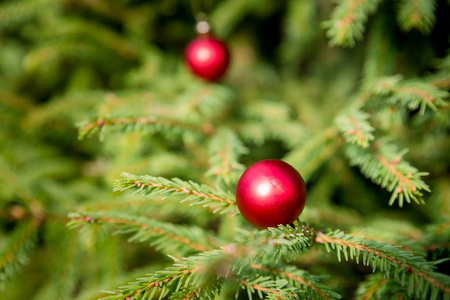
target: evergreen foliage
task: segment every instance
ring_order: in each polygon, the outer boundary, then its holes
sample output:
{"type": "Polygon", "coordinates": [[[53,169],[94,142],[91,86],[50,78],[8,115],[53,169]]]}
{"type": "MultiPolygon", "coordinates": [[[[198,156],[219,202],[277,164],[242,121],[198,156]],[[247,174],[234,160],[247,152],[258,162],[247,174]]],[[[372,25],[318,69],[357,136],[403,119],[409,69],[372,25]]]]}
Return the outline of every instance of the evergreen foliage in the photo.
{"type": "Polygon", "coordinates": [[[450,111],[449,107],[450,73],[449,27],[450,3],[445,0],[242,1],[238,0],[205,1],[8,0],[0,1],[0,266],[0,298],[7,300],[30,299],[123,299],[450,299],[449,249],[450,241],[450,111]],[[239,213],[234,194],[235,186],[245,168],[261,159],[282,159],[296,168],[306,181],[308,194],[306,208],[297,221],[274,228],[255,229],[239,213]],[[201,11],[207,14],[215,35],[227,41],[233,59],[225,79],[215,83],[205,82],[190,74],[183,62],[183,49],[194,36],[195,19],[201,11]]]}

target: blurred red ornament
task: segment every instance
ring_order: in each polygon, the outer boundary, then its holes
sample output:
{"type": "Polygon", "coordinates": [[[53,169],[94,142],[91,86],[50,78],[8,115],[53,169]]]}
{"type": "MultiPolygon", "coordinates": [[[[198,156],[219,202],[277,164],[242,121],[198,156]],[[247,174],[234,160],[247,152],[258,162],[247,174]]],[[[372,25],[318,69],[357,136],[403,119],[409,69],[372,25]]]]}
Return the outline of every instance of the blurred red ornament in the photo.
{"type": "Polygon", "coordinates": [[[258,228],[276,227],[280,224],[286,225],[291,223],[296,220],[303,210],[306,202],[306,189],[304,181],[298,171],[288,164],[282,161],[270,159],[258,162],[249,167],[243,174],[238,182],[236,190],[236,199],[239,210],[246,220],[258,228]]]}
{"type": "Polygon", "coordinates": [[[226,45],[222,42],[206,34],[205,34],[191,41],[187,47],[185,54],[185,59],[193,73],[200,77],[210,81],[214,81],[218,79],[226,72],[229,61],[229,53],[226,45]]]}

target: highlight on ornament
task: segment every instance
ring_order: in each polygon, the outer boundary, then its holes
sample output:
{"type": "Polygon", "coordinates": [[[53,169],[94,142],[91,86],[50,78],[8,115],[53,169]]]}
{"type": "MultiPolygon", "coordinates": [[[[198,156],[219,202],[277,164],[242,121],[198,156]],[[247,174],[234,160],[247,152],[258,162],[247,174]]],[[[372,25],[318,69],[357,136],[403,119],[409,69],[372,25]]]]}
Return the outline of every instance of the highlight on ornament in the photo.
{"type": "Polygon", "coordinates": [[[290,165],[280,160],[270,159],[257,162],[248,168],[243,174],[239,180],[236,189],[236,200],[239,210],[245,219],[258,228],[276,227],[281,224],[286,225],[290,224],[298,218],[303,211],[306,201],[306,187],[303,179],[298,171],[290,165]]]}

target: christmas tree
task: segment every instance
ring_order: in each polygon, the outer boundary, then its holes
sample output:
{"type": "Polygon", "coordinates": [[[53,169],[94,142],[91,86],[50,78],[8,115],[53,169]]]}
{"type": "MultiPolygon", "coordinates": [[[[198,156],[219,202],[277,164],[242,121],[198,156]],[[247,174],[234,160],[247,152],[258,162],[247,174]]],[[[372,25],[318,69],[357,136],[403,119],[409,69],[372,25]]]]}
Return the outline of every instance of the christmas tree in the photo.
{"type": "Polygon", "coordinates": [[[450,84],[450,2],[445,0],[348,0],[330,1],[300,0],[270,1],[266,0],[188,1],[166,0],[9,0],[0,2],[0,298],[7,300],[30,299],[389,299],[450,299],[449,255],[450,235],[450,112],[448,103],[450,84]]]}

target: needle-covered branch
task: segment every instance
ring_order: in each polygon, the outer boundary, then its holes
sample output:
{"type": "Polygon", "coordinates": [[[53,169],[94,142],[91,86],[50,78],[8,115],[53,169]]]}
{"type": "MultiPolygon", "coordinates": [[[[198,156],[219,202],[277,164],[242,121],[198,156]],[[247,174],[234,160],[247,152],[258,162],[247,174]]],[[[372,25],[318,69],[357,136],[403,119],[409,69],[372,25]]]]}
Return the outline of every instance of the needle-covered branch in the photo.
{"type": "Polygon", "coordinates": [[[125,132],[140,131],[146,133],[150,133],[162,131],[167,135],[179,134],[188,131],[198,133],[202,133],[202,129],[192,124],[191,124],[172,119],[162,118],[154,116],[147,117],[141,116],[143,117],[107,117],[89,120],[89,121],[78,124],[79,130],[79,139],[83,139],[87,137],[90,137],[97,133],[100,133],[101,137],[108,131],[115,130],[125,132]]]}
{"type": "Polygon", "coordinates": [[[280,268],[276,266],[272,267],[268,267],[252,263],[251,266],[253,269],[264,272],[288,281],[290,286],[293,286],[297,288],[302,291],[302,295],[307,299],[341,299],[341,296],[322,283],[320,281],[320,277],[311,274],[304,270],[299,269],[293,266],[288,266],[280,268]]]}
{"type": "Polygon", "coordinates": [[[225,85],[209,83],[208,84],[202,83],[198,83],[196,84],[192,84],[178,99],[175,105],[179,105],[184,108],[184,114],[188,113],[199,113],[203,118],[211,121],[217,119],[227,111],[231,102],[232,102],[235,97],[233,90],[225,85]]]}
{"type": "Polygon", "coordinates": [[[397,151],[396,147],[384,140],[376,141],[374,148],[364,148],[354,145],[347,145],[345,153],[350,160],[350,164],[359,166],[364,175],[383,188],[392,193],[389,203],[390,206],[398,199],[401,208],[404,200],[409,203],[413,201],[419,204],[424,204],[421,191],[424,190],[429,192],[430,190],[427,184],[422,180],[422,176],[429,175],[425,172],[420,172],[402,158],[406,151],[397,151]]]}
{"type": "Polygon", "coordinates": [[[138,279],[138,280],[111,292],[113,295],[102,298],[103,300],[122,299],[120,300],[135,299],[152,299],[155,295],[161,299],[168,296],[173,296],[178,299],[189,299],[201,294],[201,299],[213,299],[220,291],[220,287],[216,284],[225,279],[232,280],[238,283],[241,288],[246,289],[248,294],[258,293],[260,296],[267,295],[269,299],[296,299],[292,288],[286,287],[288,280],[273,280],[269,277],[251,276],[253,274],[243,274],[237,275],[232,273],[232,268],[229,264],[231,255],[217,250],[215,251],[205,252],[193,257],[180,259],[175,259],[175,263],[173,266],[138,279]],[[222,273],[216,274],[214,272],[222,270],[222,273]],[[181,294],[182,298],[175,297],[181,294]],[[209,277],[209,282],[204,280],[209,277]]]}
{"type": "MultiPolygon", "coordinates": [[[[222,251],[218,251],[205,252],[193,257],[181,259],[174,258],[175,262],[173,266],[138,279],[137,280],[110,292],[112,294],[101,299],[106,300],[152,299],[155,295],[160,299],[177,293],[186,287],[193,287],[198,285],[202,285],[202,282],[208,274],[206,273],[211,262],[218,261],[223,255],[222,251]]],[[[210,295],[203,294],[204,299],[212,299],[215,295],[217,291],[211,288],[210,295]]]]}
{"type": "Polygon", "coordinates": [[[249,299],[252,299],[252,295],[256,293],[261,299],[266,295],[268,296],[264,299],[271,300],[289,300],[300,299],[297,297],[298,293],[295,288],[285,288],[288,283],[285,279],[278,280],[274,280],[269,277],[258,276],[256,277],[251,277],[237,280],[242,288],[246,289],[249,299]]]}
{"type": "Polygon", "coordinates": [[[397,19],[400,26],[404,31],[409,31],[414,28],[418,29],[423,33],[421,34],[426,34],[430,32],[434,24],[436,18],[434,12],[437,5],[436,0],[401,0],[398,6],[397,13],[397,19]]]}
{"type": "Polygon", "coordinates": [[[289,148],[297,147],[304,142],[304,140],[307,135],[307,131],[305,127],[297,121],[292,120],[278,121],[264,120],[266,121],[258,121],[240,124],[238,130],[240,134],[246,142],[254,143],[258,145],[263,145],[267,141],[275,139],[276,140],[280,140],[289,148]]]}
{"type": "Polygon", "coordinates": [[[37,231],[38,227],[36,221],[30,221],[21,225],[16,229],[8,241],[0,251],[0,291],[4,290],[9,280],[28,262],[30,253],[33,249],[37,241],[37,231]]]}
{"type": "MultiPolygon", "coordinates": [[[[147,197],[139,195],[131,195],[127,194],[120,197],[118,197],[112,200],[108,199],[109,200],[101,199],[102,200],[88,201],[78,207],[78,211],[116,211],[125,212],[131,214],[147,215],[158,220],[162,219],[164,220],[171,216],[180,214],[190,219],[197,220],[200,218],[209,218],[211,211],[207,211],[203,208],[199,206],[190,206],[189,203],[181,203],[177,200],[169,201],[163,197],[147,197]],[[156,217],[153,213],[158,210],[158,214],[156,217]]],[[[199,224],[204,224],[204,222],[196,222],[199,224]]]]}
{"type": "Polygon", "coordinates": [[[280,140],[289,148],[295,147],[303,142],[307,132],[306,127],[294,118],[293,108],[282,102],[257,99],[244,104],[241,110],[243,115],[252,122],[243,122],[238,124],[237,130],[246,142],[254,143],[261,146],[265,141],[273,139],[280,140]]]}
{"type": "Polygon", "coordinates": [[[365,30],[365,24],[367,21],[369,16],[377,10],[380,0],[340,0],[338,3],[331,16],[331,20],[325,22],[324,24],[327,29],[327,35],[330,39],[331,44],[353,47],[355,45],[356,41],[361,39],[365,30]]]}
{"type": "MultiPolygon", "coordinates": [[[[251,232],[239,232],[235,243],[227,244],[216,250],[202,252],[196,256],[180,259],[174,258],[176,262],[173,266],[163,271],[159,271],[130,284],[113,291],[113,295],[103,299],[126,299],[130,297],[134,299],[149,299],[157,293],[161,297],[180,294],[185,295],[202,295],[202,299],[211,299],[220,290],[219,286],[223,284],[218,282],[225,279],[233,281],[252,294],[253,292],[265,294],[271,299],[291,299],[300,289],[294,285],[288,285],[290,273],[285,274],[287,278],[273,278],[261,276],[263,271],[251,266],[266,262],[273,263],[281,258],[292,259],[297,253],[306,251],[311,235],[306,229],[280,226],[279,228],[271,228],[267,230],[251,232]]],[[[74,215],[75,225],[79,222],[86,222],[86,217],[74,215]]],[[[203,237],[197,236],[196,240],[188,243],[199,243],[203,237]]],[[[90,223],[95,219],[89,219],[90,223]]]]}
{"type": "Polygon", "coordinates": [[[198,227],[189,226],[189,227],[177,225],[143,217],[140,217],[124,213],[112,212],[86,212],[82,213],[74,213],[70,215],[71,221],[68,225],[73,228],[74,227],[96,224],[111,226],[115,229],[115,233],[126,234],[133,234],[127,241],[148,242],[159,250],[165,253],[180,253],[183,255],[194,252],[211,250],[217,247],[214,242],[214,238],[198,227]]]}
{"type": "Polygon", "coordinates": [[[246,168],[238,162],[240,156],[247,153],[248,149],[243,144],[240,140],[237,135],[230,130],[221,130],[214,135],[210,142],[209,149],[210,157],[209,161],[210,165],[210,169],[208,170],[207,175],[212,175],[228,184],[232,182],[236,182],[240,173],[246,168]]]}
{"type": "MultiPolygon", "coordinates": [[[[72,299],[78,287],[82,273],[82,271],[79,267],[83,261],[83,247],[80,247],[79,233],[74,231],[68,231],[66,227],[62,224],[54,222],[45,223],[45,230],[48,235],[51,235],[53,253],[57,254],[57,260],[53,262],[52,267],[54,273],[48,282],[36,295],[35,299],[72,299]],[[57,235],[57,232],[64,231],[64,236],[57,235]],[[57,243],[53,241],[58,240],[57,243]],[[54,226],[49,226],[51,224],[54,226]]],[[[115,264],[111,262],[108,251],[101,251],[102,256],[99,260],[104,259],[111,265],[99,267],[102,268],[113,267],[115,264]]],[[[110,243],[104,240],[101,243],[108,246],[108,250],[116,254],[117,253],[110,243]]]]}
{"type": "Polygon", "coordinates": [[[328,252],[336,251],[339,262],[343,254],[345,260],[355,259],[358,264],[361,258],[364,265],[371,266],[374,273],[378,269],[383,272],[385,277],[389,277],[392,271],[402,286],[407,286],[408,295],[414,295],[421,299],[427,299],[428,293],[436,293],[436,291],[445,294],[450,294],[450,277],[445,275],[433,272],[434,264],[426,260],[420,256],[414,256],[412,252],[402,249],[401,246],[369,240],[363,238],[350,235],[337,230],[326,234],[319,232],[315,238],[315,242],[324,245],[328,252]]]}
{"type": "Polygon", "coordinates": [[[56,0],[28,0],[24,1],[20,1],[8,2],[2,3],[0,10],[0,28],[9,27],[14,27],[33,18],[40,14],[42,14],[51,9],[54,9],[60,5],[60,1],[56,0]]]}
{"type": "Polygon", "coordinates": [[[183,181],[177,178],[170,180],[160,177],[146,176],[139,176],[123,173],[122,178],[115,181],[114,186],[115,191],[133,190],[144,195],[162,195],[166,196],[175,195],[185,196],[181,202],[188,202],[192,205],[200,205],[204,207],[212,208],[215,213],[224,213],[226,212],[237,213],[236,203],[233,195],[227,192],[217,189],[215,190],[205,185],[201,185],[191,181],[183,181]]]}
{"type": "Polygon", "coordinates": [[[264,230],[251,232],[241,229],[238,230],[235,238],[236,242],[235,244],[230,244],[224,247],[225,251],[232,253],[240,253],[243,255],[249,255],[259,262],[265,262],[269,261],[275,263],[281,260],[281,259],[289,261],[294,259],[295,255],[306,251],[310,246],[312,235],[308,229],[304,228],[279,225],[278,229],[273,227],[264,230]]]}
{"type": "Polygon", "coordinates": [[[24,66],[27,71],[32,72],[37,72],[46,65],[56,65],[66,61],[81,62],[90,62],[95,64],[99,67],[104,69],[115,70],[122,67],[125,63],[125,60],[116,52],[93,41],[82,40],[78,39],[53,39],[42,45],[40,45],[28,53],[24,59],[24,66]]]}
{"type": "Polygon", "coordinates": [[[47,37],[45,33],[42,35],[50,40],[54,39],[71,40],[79,39],[79,36],[84,36],[84,39],[109,49],[115,52],[123,58],[126,59],[132,59],[136,58],[136,50],[133,44],[128,41],[112,30],[105,26],[86,21],[82,22],[78,20],[70,20],[63,24],[59,27],[47,37]]]}
{"type": "Polygon", "coordinates": [[[368,122],[369,114],[363,112],[359,110],[354,109],[339,115],[336,119],[336,124],[344,136],[347,142],[358,145],[365,148],[369,146],[370,141],[374,139],[372,132],[376,129],[368,122]]]}
{"type": "Polygon", "coordinates": [[[299,147],[295,148],[284,156],[282,160],[290,164],[295,168],[302,171],[302,176],[306,183],[307,182],[312,173],[316,170],[332,156],[336,153],[337,149],[340,145],[340,140],[335,137],[338,136],[339,132],[336,127],[331,127],[317,134],[316,134],[299,147]]]}
{"type": "Polygon", "coordinates": [[[382,274],[380,273],[376,273],[368,276],[368,278],[359,285],[357,291],[357,299],[363,300],[364,299],[373,299],[377,292],[379,292],[389,279],[382,274]]]}
{"type": "Polygon", "coordinates": [[[438,88],[429,83],[416,79],[406,80],[402,80],[401,76],[391,76],[382,78],[375,82],[369,89],[365,95],[365,100],[367,104],[369,100],[376,104],[387,105],[393,105],[407,108],[411,110],[420,109],[421,114],[428,107],[434,110],[447,105],[444,99],[449,96],[449,93],[438,88]]]}

